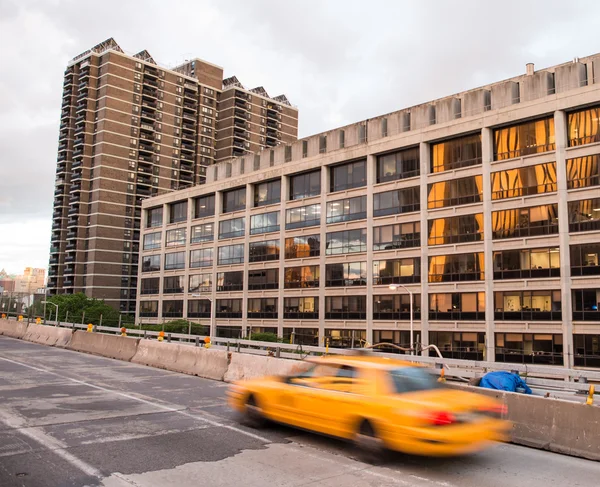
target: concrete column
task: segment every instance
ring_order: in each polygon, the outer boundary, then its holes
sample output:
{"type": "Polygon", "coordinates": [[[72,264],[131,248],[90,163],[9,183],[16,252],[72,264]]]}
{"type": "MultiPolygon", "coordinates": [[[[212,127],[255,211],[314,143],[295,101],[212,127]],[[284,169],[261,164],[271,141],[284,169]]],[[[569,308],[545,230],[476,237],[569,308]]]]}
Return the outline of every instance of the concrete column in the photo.
{"type": "Polygon", "coordinates": [[[158,322],[163,322],[162,314],[163,304],[164,294],[163,296],[164,288],[164,281],[166,246],[166,229],[169,217],[169,205],[164,203],[163,208],[163,216],[161,230],[161,246],[159,280],[159,291],[158,314],[157,318],[158,322]]]}
{"type": "Polygon", "coordinates": [[[491,179],[491,163],[493,160],[493,131],[489,128],[482,128],[482,154],[483,200],[484,230],[484,253],[485,311],[485,326],[486,330],[485,343],[485,360],[490,361],[495,361],[495,341],[494,300],[493,259],[492,218],[491,179]]]}
{"type": "Polygon", "coordinates": [[[366,301],[366,341],[371,344],[374,344],[373,329],[373,212],[374,208],[373,201],[373,186],[376,181],[376,167],[377,157],[373,155],[368,155],[366,164],[367,184],[366,192],[367,196],[367,220],[366,224],[367,232],[367,278],[366,301]]]}
{"type": "Polygon", "coordinates": [[[190,198],[188,200],[186,227],[185,259],[186,264],[184,268],[184,285],[183,308],[183,315],[184,319],[188,319],[188,299],[190,294],[189,291],[189,277],[190,271],[189,264],[190,248],[192,222],[194,215],[194,200],[190,198]]]}
{"type": "Polygon", "coordinates": [[[321,168],[321,198],[320,202],[321,206],[320,243],[320,258],[319,262],[320,276],[320,283],[318,291],[319,301],[319,346],[324,346],[325,314],[325,288],[326,236],[327,230],[326,221],[327,195],[329,191],[330,179],[328,166],[323,165],[321,168]]]}
{"type": "Polygon", "coordinates": [[[206,272],[211,272],[211,295],[212,299],[211,306],[211,336],[217,337],[217,331],[216,308],[217,302],[216,283],[218,250],[218,237],[220,216],[222,215],[223,203],[223,199],[222,192],[216,190],[215,195],[215,216],[213,232],[214,233],[213,248],[213,264],[211,268],[205,268],[206,272]]]}
{"type": "Polygon", "coordinates": [[[571,281],[570,273],[569,228],[568,208],[567,199],[568,195],[567,186],[566,155],[567,139],[567,117],[565,111],[556,111],[554,115],[555,129],[556,156],[558,200],[559,244],[560,256],[562,321],[564,366],[572,368],[574,364],[574,354],[572,308],[571,281]]]}
{"type": "Polygon", "coordinates": [[[430,166],[431,152],[429,144],[422,142],[419,147],[420,157],[420,228],[421,250],[421,317],[420,321],[421,339],[421,343],[425,346],[429,344],[429,334],[428,312],[429,308],[428,299],[428,275],[429,271],[428,256],[428,210],[427,206],[428,196],[428,187],[427,183],[430,170],[430,166]]]}
{"type": "Polygon", "coordinates": [[[284,175],[281,178],[281,203],[280,226],[280,238],[279,240],[280,254],[278,266],[279,270],[278,307],[278,336],[283,338],[284,308],[284,293],[285,271],[285,241],[286,233],[285,229],[286,221],[286,209],[289,196],[289,177],[284,175]]]}
{"type": "Polygon", "coordinates": [[[245,221],[244,255],[243,272],[244,280],[243,285],[242,308],[242,336],[247,336],[247,330],[248,288],[247,276],[248,278],[249,262],[248,254],[250,233],[251,213],[251,209],[254,204],[254,184],[246,184],[246,196],[245,221]]]}

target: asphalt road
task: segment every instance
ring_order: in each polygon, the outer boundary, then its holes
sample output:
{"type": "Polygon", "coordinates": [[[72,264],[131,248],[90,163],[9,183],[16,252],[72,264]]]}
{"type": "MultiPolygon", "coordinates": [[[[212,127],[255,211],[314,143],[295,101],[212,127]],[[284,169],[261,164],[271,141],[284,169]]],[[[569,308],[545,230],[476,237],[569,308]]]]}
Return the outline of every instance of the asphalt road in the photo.
{"type": "Polygon", "coordinates": [[[488,487],[525,486],[598,486],[600,482],[600,464],[584,460],[512,445],[498,445],[490,450],[459,460],[435,460],[395,455],[384,465],[373,467],[355,460],[348,444],[277,426],[255,431],[237,424],[235,415],[225,404],[225,384],[161,370],[0,337],[0,486],[62,487],[69,486],[143,487],[188,486],[329,486],[442,486],[488,487]]]}

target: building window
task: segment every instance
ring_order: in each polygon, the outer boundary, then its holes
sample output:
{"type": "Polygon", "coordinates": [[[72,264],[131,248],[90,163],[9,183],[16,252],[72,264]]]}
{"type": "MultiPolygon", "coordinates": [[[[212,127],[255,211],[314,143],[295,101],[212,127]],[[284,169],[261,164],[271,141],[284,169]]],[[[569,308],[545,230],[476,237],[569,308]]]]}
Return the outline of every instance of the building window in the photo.
{"type": "Polygon", "coordinates": [[[294,200],[321,195],[321,174],[320,170],[314,171],[290,176],[289,180],[290,184],[290,200],[294,200]]]}
{"type": "Polygon", "coordinates": [[[478,253],[471,253],[444,255],[429,257],[429,282],[450,282],[484,280],[484,255],[482,251],[478,253]]]}
{"type": "Polygon", "coordinates": [[[140,304],[139,317],[158,317],[158,301],[141,301],[140,304]]]}
{"type": "Polygon", "coordinates": [[[169,205],[169,223],[175,223],[185,221],[187,220],[187,200],[182,202],[173,203],[169,205]]]}
{"type": "Polygon", "coordinates": [[[600,230],[600,198],[586,200],[574,201],[568,203],[569,228],[569,232],[576,232],[600,230]]]}
{"type": "Polygon", "coordinates": [[[217,274],[217,292],[230,291],[243,291],[243,281],[244,275],[243,271],[234,271],[232,272],[221,272],[217,274]]]}
{"type": "Polygon", "coordinates": [[[240,237],[245,235],[245,220],[244,216],[239,218],[236,218],[219,222],[219,239],[231,238],[240,237]]]}
{"type": "Polygon", "coordinates": [[[373,248],[374,251],[395,249],[416,247],[420,246],[420,222],[411,222],[409,223],[397,224],[381,226],[373,228],[374,235],[373,248]]]}
{"type": "Polygon", "coordinates": [[[481,133],[470,135],[452,139],[433,144],[431,148],[431,164],[430,169],[432,173],[440,172],[482,164],[482,150],[481,133]]]}
{"type": "Polygon", "coordinates": [[[146,226],[149,228],[158,227],[162,226],[163,218],[163,206],[155,208],[149,209],[147,211],[147,221],[146,226]]]}
{"type": "Polygon", "coordinates": [[[267,240],[269,241],[251,242],[249,245],[249,262],[258,262],[275,260],[279,260],[280,246],[279,240],[267,240]]]}
{"type": "Polygon", "coordinates": [[[494,280],[511,279],[524,279],[537,278],[560,277],[560,268],[559,247],[549,248],[510,250],[498,251],[493,253],[494,267],[494,280]]]}
{"type": "Polygon", "coordinates": [[[508,170],[491,173],[492,200],[548,193],[557,191],[557,185],[556,162],[552,162],[531,166],[527,166],[508,170]]]}
{"type": "Polygon", "coordinates": [[[248,270],[248,289],[252,290],[275,289],[279,289],[279,269],[275,268],[271,269],[266,269],[248,270]]]}
{"type": "Polygon", "coordinates": [[[180,269],[185,268],[185,252],[176,252],[165,254],[165,270],[180,269]]]}
{"type": "Polygon", "coordinates": [[[455,359],[481,361],[485,360],[485,333],[479,332],[457,332],[435,331],[429,331],[429,343],[438,347],[444,357],[455,359]]]}
{"type": "Polygon", "coordinates": [[[155,255],[143,256],[142,261],[142,272],[152,272],[160,270],[160,254],[155,255]]]}
{"type": "Polygon", "coordinates": [[[247,318],[252,319],[274,319],[278,317],[278,298],[248,298],[248,305],[247,318]]]}
{"type": "Polygon", "coordinates": [[[366,211],[367,201],[366,196],[362,196],[358,197],[350,198],[334,201],[327,202],[327,223],[334,223],[357,220],[366,218],[366,211]]]}
{"type": "Polygon", "coordinates": [[[527,155],[541,153],[555,150],[555,139],[554,120],[552,116],[541,120],[525,122],[520,124],[494,130],[494,160],[503,160],[520,157],[527,155]]]}
{"type": "Polygon", "coordinates": [[[194,218],[200,218],[207,217],[215,215],[215,195],[202,196],[194,199],[194,218]]]}
{"type": "Polygon", "coordinates": [[[595,186],[600,185],[600,155],[591,155],[572,159],[567,159],[567,188],[571,189],[595,186]]]}
{"type": "Polygon", "coordinates": [[[559,290],[554,291],[550,290],[542,290],[540,291],[500,291],[494,292],[494,320],[517,320],[521,321],[540,320],[544,321],[549,320],[562,320],[561,307],[561,294],[559,290]]]}
{"type": "MultiPolygon", "coordinates": [[[[410,295],[407,293],[397,294],[373,295],[373,320],[410,320],[410,295]]],[[[417,293],[413,295],[413,319],[421,319],[421,294],[417,293]]]]}
{"type": "Polygon", "coordinates": [[[141,295],[154,294],[159,294],[159,278],[157,277],[155,278],[147,278],[141,280],[141,295]]]}
{"type": "Polygon", "coordinates": [[[325,319],[328,320],[336,319],[341,320],[366,320],[366,296],[327,296],[325,299],[325,319]]]}
{"type": "Polygon", "coordinates": [[[319,319],[319,297],[293,297],[287,298],[284,298],[284,319],[319,319]]]}
{"type": "Polygon", "coordinates": [[[600,368],[600,334],[573,334],[575,356],[574,359],[574,365],[582,367],[593,367],[600,368]]]}
{"type": "Polygon", "coordinates": [[[319,287],[320,268],[317,264],[316,266],[308,266],[290,267],[285,269],[285,273],[284,288],[288,289],[291,288],[308,288],[319,287]]]}
{"type": "Polygon", "coordinates": [[[420,175],[420,159],[419,146],[414,148],[406,149],[392,153],[383,155],[377,157],[377,183],[403,179],[420,175]]]}
{"type": "Polygon", "coordinates": [[[483,241],[483,213],[464,215],[454,217],[442,218],[428,221],[428,245],[432,246],[437,245],[463,243],[479,241],[483,241]]]}
{"type": "Polygon", "coordinates": [[[310,235],[308,236],[302,236],[286,238],[285,243],[285,258],[288,259],[303,258],[320,256],[320,235],[310,235]]]}
{"type": "Polygon", "coordinates": [[[366,229],[356,229],[337,232],[329,232],[326,236],[326,255],[333,255],[360,252],[366,252],[367,241],[366,229]]]}
{"type": "Polygon", "coordinates": [[[326,153],[327,151],[327,136],[325,135],[320,135],[319,138],[319,153],[322,154],[326,153]]]}
{"type": "Polygon", "coordinates": [[[230,212],[244,210],[246,207],[246,187],[236,189],[222,192],[223,202],[223,213],[228,213],[230,212]]]}
{"type": "Polygon", "coordinates": [[[195,274],[189,276],[188,291],[190,293],[206,292],[207,293],[211,291],[212,287],[212,274],[208,273],[203,274],[195,274]]]}
{"type": "Polygon", "coordinates": [[[213,263],[213,248],[208,248],[206,249],[199,249],[190,251],[190,259],[189,266],[190,268],[207,267],[212,267],[213,263]]]}
{"type": "Polygon", "coordinates": [[[600,288],[595,289],[578,289],[572,291],[573,321],[591,321],[600,322],[600,288]]]}
{"type": "Polygon", "coordinates": [[[254,187],[254,206],[257,207],[279,203],[281,200],[281,180],[275,180],[256,184],[254,187]]]}
{"type": "Polygon", "coordinates": [[[238,244],[236,245],[223,246],[218,248],[218,265],[227,265],[240,263],[244,262],[244,244],[238,244]]]}
{"type": "Polygon", "coordinates": [[[485,292],[474,292],[472,293],[439,293],[429,294],[429,320],[485,320],[485,292]]]}
{"type": "Polygon", "coordinates": [[[568,142],[570,147],[588,144],[600,141],[600,126],[599,122],[600,116],[600,107],[594,107],[568,113],[568,142]]]}
{"type": "Polygon", "coordinates": [[[385,285],[405,283],[420,283],[421,277],[421,260],[419,256],[415,258],[393,259],[373,261],[373,285],[385,285]]]}
{"type": "Polygon", "coordinates": [[[571,276],[581,276],[600,275],[600,243],[588,243],[590,244],[570,245],[570,254],[571,276]]]}
{"type": "Polygon", "coordinates": [[[162,317],[179,318],[183,317],[183,300],[163,300],[162,304],[163,306],[162,313],[162,317]]]}
{"type": "Polygon", "coordinates": [[[182,245],[186,244],[186,228],[177,228],[179,229],[174,229],[166,231],[166,247],[170,247],[182,245]]]}
{"type": "Polygon", "coordinates": [[[483,180],[481,175],[439,182],[428,185],[428,208],[431,209],[468,204],[479,203],[483,201],[483,180]]]}
{"type": "Polygon", "coordinates": [[[395,190],[373,194],[374,202],[374,217],[380,216],[406,213],[420,210],[420,191],[419,187],[412,187],[399,190],[395,190]]]}
{"type": "Polygon", "coordinates": [[[352,262],[350,263],[344,263],[326,264],[326,278],[325,287],[332,287],[366,286],[367,276],[367,262],[352,262]]]}
{"type": "Polygon", "coordinates": [[[164,278],[163,283],[163,293],[167,294],[184,293],[184,276],[169,276],[164,278]]]}
{"type": "Polygon", "coordinates": [[[209,241],[214,241],[214,223],[208,223],[206,224],[198,225],[191,228],[191,236],[190,243],[197,243],[209,241]]]}
{"type": "Polygon", "coordinates": [[[331,180],[330,191],[335,192],[365,186],[366,184],[366,160],[357,161],[329,167],[331,180]]]}
{"type": "Polygon", "coordinates": [[[563,365],[563,338],[562,334],[500,333],[495,333],[495,357],[497,362],[542,364],[553,365],[563,365]]]}
{"type": "Polygon", "coordinates": [[[145,234],[143,242],[143,250],[157,249],[161,247],[161,232],[157,232],[155,233],[145,234]]]}
{"type": "Polygon", "coordinates": [[[206,299],[199,299],[195,300],[188,300],[188,307],[187,318],[210,318],[211,314],[211,304],[210,300],[206,299]]]}
{"type": "Polygon", "coordinates": [[[256,215],[251,216],[251,223],[250,234],[253,235],[264,233],[274,232],[278,232],[280,229],[279,219],[280,215],[280,211],[273,211],[275,212],[264,213],[256,215]]]}
{"type": "Polygon", "coordinates": [[[216,302],[216,314],[215,312],[217,318],[242,318],[242,299],[217,299],[216,302]]]}
{"type": "Polygon", "coordinates": [[[492,212],[492,223],[493,239],[515,238],[554,234],[558,233],[558,204],[546,205],[526,208],[495,211],[492,212]]]}
{"type": "Polygon", "coordinates": [[[320,218],[321,204],[314,204],[306,206],[288,209],[286,211],[286,229],[292,229],[320,225],[320,218]]]}

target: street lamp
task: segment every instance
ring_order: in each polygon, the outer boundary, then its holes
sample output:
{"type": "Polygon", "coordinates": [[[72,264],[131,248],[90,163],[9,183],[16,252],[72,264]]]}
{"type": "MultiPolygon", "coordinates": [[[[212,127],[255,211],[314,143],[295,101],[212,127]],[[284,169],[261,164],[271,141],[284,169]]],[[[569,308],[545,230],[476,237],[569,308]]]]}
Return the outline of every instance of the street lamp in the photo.
{"type": "Polygon", "coordinates": [[[389,289],[396,292],[399,288],[403,288],[409,295],[410,305],[410,345],[411,355],[414,355],[414,347],[413,314],[413,293],[405,286],[401,284],[389,284],[389,289]]]}
{"type": "MultiPolygon", "coordinates": [[[[211,303],[211,307],[209,321],[209,336],[213,336],[212,319],[213,311],[212,307],[213,301],[212,297],[207,296],[200,294],[192,294],[191,296],[195,298],[202,298],[202,297],[206,299],[211,303]]],[[[188,330],[188,335],[191,335],[191,323],[188,319],[189,326],[188,324],[189,332],[188,330]]]]}
{"type": "Polygon", "coordinates": [[[58,322],[58,312],[59,306],[56,304],[52,302],[45,300],[41,303],[45,305],[48,304],[55,306],[56,310],[56,322],[55,326],[57,326],[58,322]]]}

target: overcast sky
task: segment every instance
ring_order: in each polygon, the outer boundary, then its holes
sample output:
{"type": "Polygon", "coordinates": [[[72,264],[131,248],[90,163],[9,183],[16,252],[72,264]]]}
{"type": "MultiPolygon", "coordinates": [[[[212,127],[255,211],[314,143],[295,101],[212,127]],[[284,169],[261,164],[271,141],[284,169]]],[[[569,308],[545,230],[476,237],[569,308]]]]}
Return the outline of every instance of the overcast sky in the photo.
{"type": "Polygon", "coordinates": [[[225,76],[236,75],[247,88],[263,85],[271,96],[283,93],[299,108],[299,137],[305,136],[524,73],[526,62],[534,62],[537,69],[600,52],[600,5],[599,1],[509,0],[500,1],[402,0],[285,0],[138,0],[0,0],[0,267],[19,274],[25,266],[47,267],[63,73],[69,59],[111,36],[130,55],[146,48],[158,63],[169,68],[195,56],[225,67],[225,76]]]}

